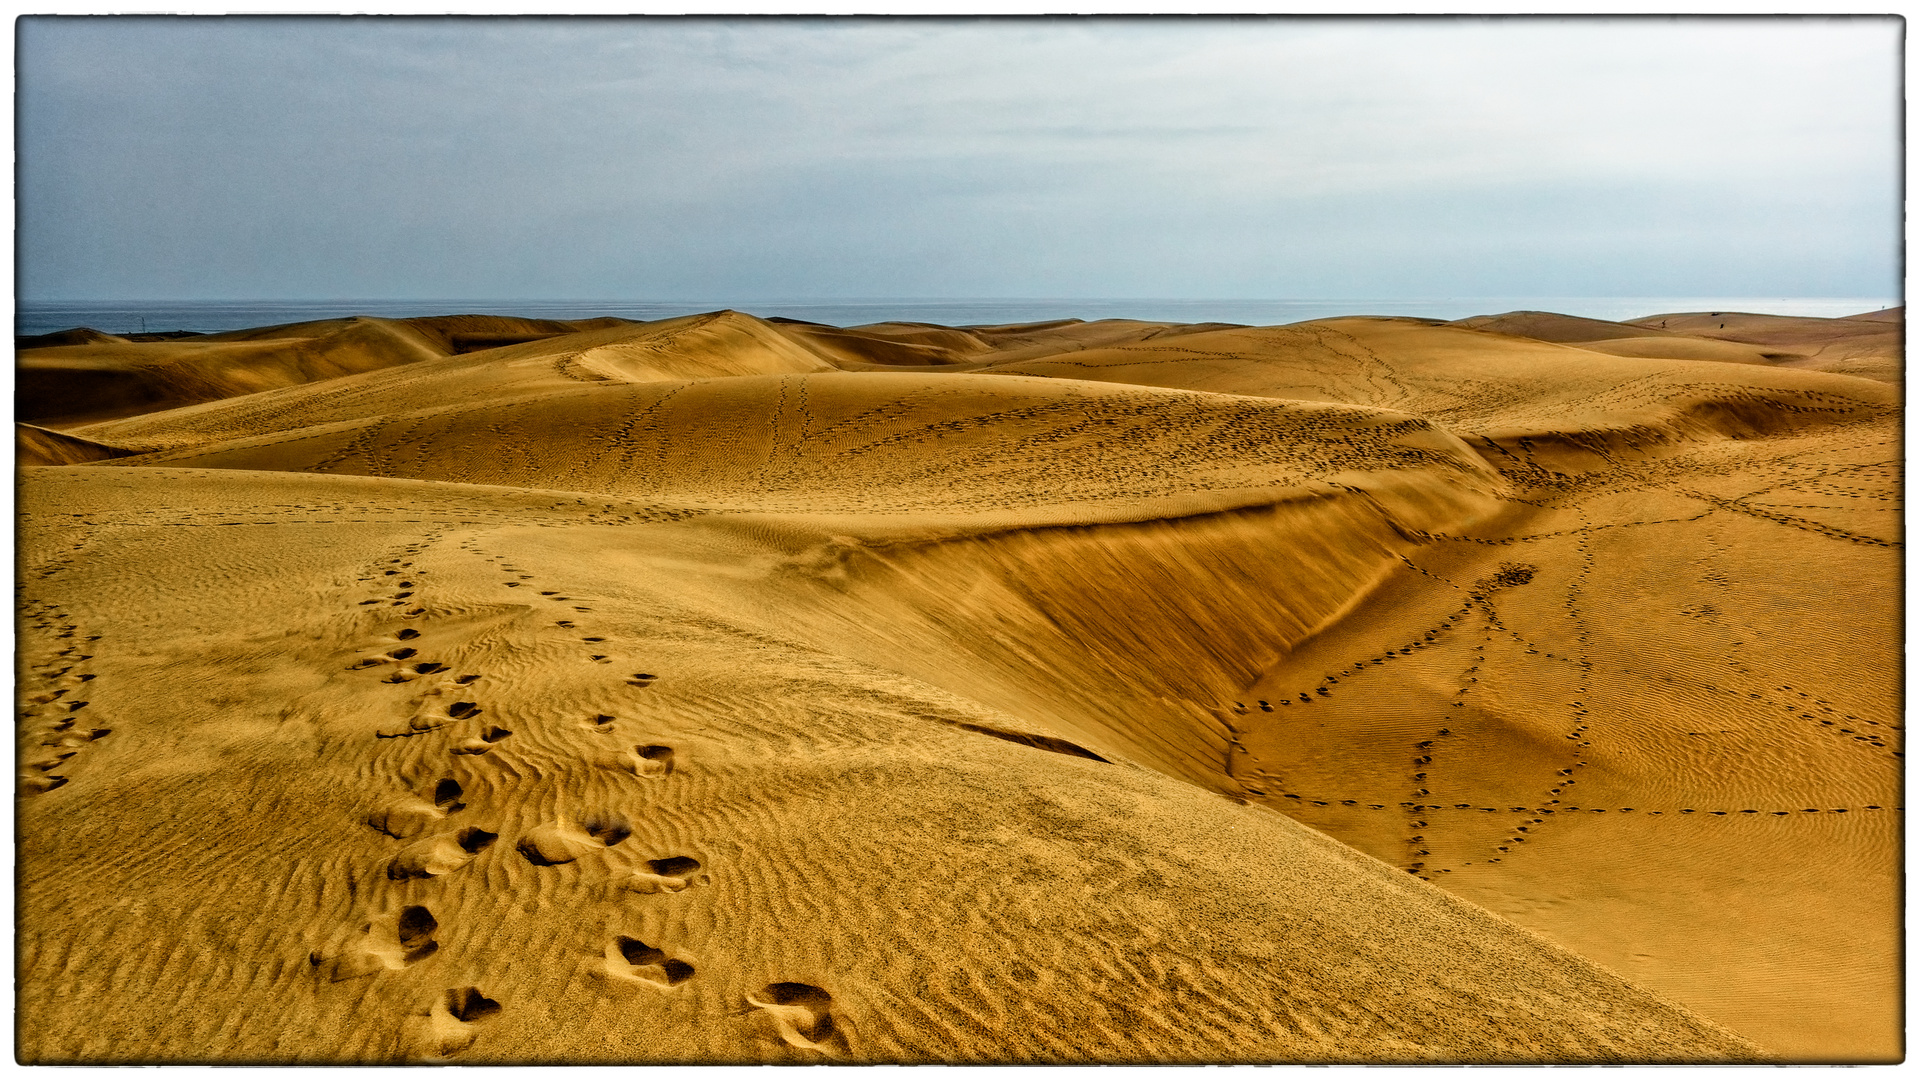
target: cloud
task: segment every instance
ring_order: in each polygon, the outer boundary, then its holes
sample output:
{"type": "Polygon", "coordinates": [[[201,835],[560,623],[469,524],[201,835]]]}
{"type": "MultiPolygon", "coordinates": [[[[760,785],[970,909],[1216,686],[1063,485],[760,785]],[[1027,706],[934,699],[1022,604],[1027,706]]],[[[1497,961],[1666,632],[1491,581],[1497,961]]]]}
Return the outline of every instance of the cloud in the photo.
{"type": "Polygon", "coordinates": [[[1374,20],[26,19],[20,25],[21,285],[26,296],[128,298],[352,296],[709,297],[932,295],[1457,295],[1461,281],[1511,296],[1547,275],[1564,292],[1725,291],[1883,294],[1898,287],[1900,24],[1892,19],[1374,20]]]}

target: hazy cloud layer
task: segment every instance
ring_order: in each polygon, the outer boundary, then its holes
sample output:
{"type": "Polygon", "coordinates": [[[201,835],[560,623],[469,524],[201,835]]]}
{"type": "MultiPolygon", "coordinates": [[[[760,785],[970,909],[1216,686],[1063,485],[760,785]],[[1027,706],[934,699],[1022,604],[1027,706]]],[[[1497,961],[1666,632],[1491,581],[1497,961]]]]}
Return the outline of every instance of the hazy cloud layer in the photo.
{"type": "Polygon", "coordinates": [[[385,297],[722,298],[896,296],[1898,295],[1900,212],[1900,24],[1894,20],[1040,20],[24,19],[19,29],[20,290],[29,299],[385,297]]]}

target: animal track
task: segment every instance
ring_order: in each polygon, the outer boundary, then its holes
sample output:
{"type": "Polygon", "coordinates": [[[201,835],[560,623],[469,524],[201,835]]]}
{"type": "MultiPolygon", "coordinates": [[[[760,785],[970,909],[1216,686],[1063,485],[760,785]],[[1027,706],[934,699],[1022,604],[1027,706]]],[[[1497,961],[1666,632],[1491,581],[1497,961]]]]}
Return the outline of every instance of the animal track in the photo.
{"type": "Polygon", "coordinates": [[[768,985],[761,993],[762,1000],[750,994],[745,998],[749,1004],[763,1010],[784,1042],[794,1047],[828,1053],[831,1043],[836,1043],[837,1027],[831,1007],[832,997],[825,989],[809,984],[794,982],[781,982],[768,985]]]}

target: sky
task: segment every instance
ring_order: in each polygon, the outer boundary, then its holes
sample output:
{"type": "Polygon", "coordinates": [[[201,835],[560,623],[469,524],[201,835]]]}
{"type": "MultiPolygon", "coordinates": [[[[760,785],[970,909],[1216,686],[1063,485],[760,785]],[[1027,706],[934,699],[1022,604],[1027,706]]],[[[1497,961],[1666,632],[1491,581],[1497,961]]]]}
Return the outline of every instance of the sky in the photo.
{"type": "Polygon", "coordinates": [[[1011,297],[1900,296],[1902,22],[1874,19],[496,19],[28,17],[17,21],[17,294],[25,301],[491,298],[683,299],[1011,297]]]}

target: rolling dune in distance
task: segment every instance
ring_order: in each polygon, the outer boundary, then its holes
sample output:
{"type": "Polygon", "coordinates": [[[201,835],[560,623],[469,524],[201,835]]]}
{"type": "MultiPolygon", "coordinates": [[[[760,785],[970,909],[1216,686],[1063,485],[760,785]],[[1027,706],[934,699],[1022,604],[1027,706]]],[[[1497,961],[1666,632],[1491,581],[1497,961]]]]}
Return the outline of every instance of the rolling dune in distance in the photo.
{"type": "Polygon", "coordinates": [[[1615,323],[1528,311],[1455,321],[1354,317],[1268,327],[1128,321],[834,327],[724,311],[657,322],[361,318],[149,341],[78,330],[20,342],[17,1057],[25,1063],[511,1063],[1888,1062],[1901,1060],[1901,313],[1826,319],[1693,312],[1615,323]]]}

